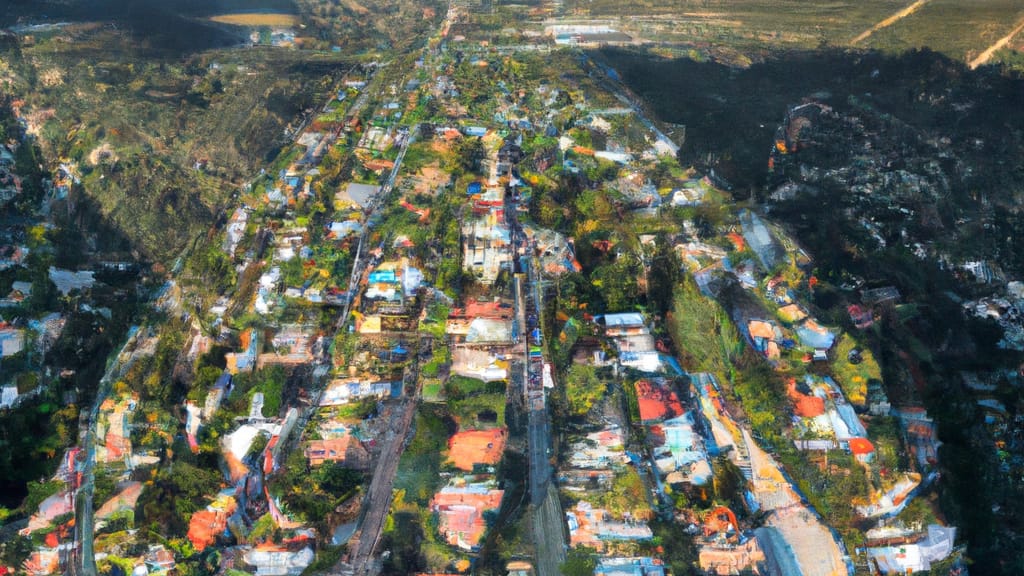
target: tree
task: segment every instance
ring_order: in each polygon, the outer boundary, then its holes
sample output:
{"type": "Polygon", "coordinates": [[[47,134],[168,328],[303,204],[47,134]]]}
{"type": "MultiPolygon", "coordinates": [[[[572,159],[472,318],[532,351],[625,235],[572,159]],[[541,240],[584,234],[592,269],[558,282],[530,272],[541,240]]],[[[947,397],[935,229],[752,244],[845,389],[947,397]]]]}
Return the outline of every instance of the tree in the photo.
{"type": "Polygon", "coordinates": [[[27,514],[33,514],[38,510],[39,506],[44,500],[57,493],[63,487],[63,483],[59,481],[54,480],[45,482],[30,481],[27,485],[28,495],[23,503],[22,509],[27,514]]]}
{"type": "Polygon", "coordinates": [[[745,504],[743,497],[746,484],[746,480],[741,470],[726,456],[719,456],[715,463],[714,486],[715,496],[718,501],[725,502],[731,509],[742,510],[745,504]]]}
{"type": "Polygon", "coordinates": [[[574,416],[582,416],[586,414],[604,397],[606,386],[597,376],[597,370],[594,366],[578,364],[574,364],[569,370],[565,378],[565,392],[569,408],[570,414],[574,416]]]}
{"type": "Polygon", "coordinates": [[[596,550],[590,547],[578,546],[568,550],[565,562],[560,565],[560,571],[563,576],[593,576],[595,570],[597,566],[597,561],[595,557],[596,550]]]}
{"type": "Polygon", "coordinates": [[[656,242],[655,254],[647,262],[648,270],[648,300],[653,308],[660,314],[664,315],[671,309],[674,288],[681,278],[681,262],[676,252],[663,235],[658,235],[656,242]]]}
{"type": "Polygon", "coordinates": [[[187,516],[200,509],[206,499],[212,497],[220,486],[221,480],[217,471],[197,467],[181,461],[159,471],[151,486],[144,490],[137,507],[142,519],[140,525],[156,524],[159,533],[166,536],[181,536],[187,531],[187,516]]]}
{"type": "Polygon", "coordinates": [[[250,543],[266,542],[275,540],[279,532],[277,528],[276,522],[271,514],[265,512],[253,525],[248,538],[250,543]]]}
{"type": "Polygon", "coordinates": [[[465,138],[457,142],[454,147],[454,151],[456,155],[456,168],[460,171],[466,173],[479,173],[483,159],[486,157],[486,151],[482,139],[478,138],[465,138]]]}

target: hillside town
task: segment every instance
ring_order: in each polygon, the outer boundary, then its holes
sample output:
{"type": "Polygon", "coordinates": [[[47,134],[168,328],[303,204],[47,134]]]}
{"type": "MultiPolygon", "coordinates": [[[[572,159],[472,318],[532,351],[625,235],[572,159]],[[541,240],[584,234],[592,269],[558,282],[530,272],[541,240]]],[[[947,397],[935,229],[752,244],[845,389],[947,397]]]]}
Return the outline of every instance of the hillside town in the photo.
{"type": "MultiPolygon", "coordinates": [[[[558,25],[544,31],[553,50],[488,44],[464,8],[453,2],[435,35],[415,55],[354,66],[304,130],[240,192],[213,235],[158,285],[139,285],[132,296],[152,312],[128,330],[98,374],[99,390],[86,406],[71,391],[44,404],[69,427],[58,471],[32,487],[32,508],[11,536],[25,542],[26,556],[2,573],[94,574],[489,574],[726,575],[967,574],[963,544],[930,495],[940,476],[940,436],[916,393],[921,375],[909,357],[899,383],[886,380],[869,333],[913,312],[896,287],[854,281],[843,293],[842,318],[816,304],[816,261],[782,225],[752,203],[735,203],[721,177],[679,164],[677,143],[654,124],[607,67],[574,50],[581,44],[629,41],[611,28],[558,25]]],[[[0,232],[0,411],[13,411],[55,380],[76,378],[73,367],[46,362],[69,329],[101,331],[128,289],[117,252],[96,246],[87,266],[47,258],[48,205],[68,195],[80,167],[68,162],[28,204],[16,156],[32,137],[0,143],[0,202],[26,207],[24,215],[0,232]]],[[[1000,375],[964,373],[1010,473],[1021,469],[1020,440],[997,393],[1000,375]]],[[[1002,293],[959,303],[968,314],[994,318],[1006,330],[1001,345],[1020,350],[1022,284],[1008,281],[1002,293]]],[[[797,147],[782,128],[773,157],[780,167],[797,147]]],[[[966,263],[962,269],[990,283],[992,268],[966,263]]]]}

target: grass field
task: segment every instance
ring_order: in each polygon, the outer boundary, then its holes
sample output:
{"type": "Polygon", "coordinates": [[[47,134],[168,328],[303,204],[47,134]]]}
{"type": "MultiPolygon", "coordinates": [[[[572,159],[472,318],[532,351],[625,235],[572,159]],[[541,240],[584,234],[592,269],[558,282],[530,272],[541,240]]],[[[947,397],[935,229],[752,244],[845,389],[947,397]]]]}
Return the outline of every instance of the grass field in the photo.
{"type": "MultiPolygon", "coordinates": [[[[753,58],[763,50],[855,46],[893,52],[926,47],[961,61],[969,61],[1012,31],[1024,17],[1024,5],[1018,0],[986,0],[982,2],[966,2],[962,0],[838,0],[811,4],[800,0],[705,0],[701,2],[670,0],[643,0],[627,3],[610,0],[566,0],[566,15],[597,18],[622,17],[621,27],[647,40],[689,43],[739,51],[753,58]]],[[[1024,43],[1020,32],[1009,47],[1024,43]]]]}
{"type": "Polygon", "coordinates": [[[264,26],[287,27],[294,26],[299,23],[299,19],[296,15],[279,13],[236,13],[212,16],[210,20],[215,22],[240,26],[259,27],[264,26]]]}
{"type": "Polygon", "coordinates": [[[987,0],[983,2],[964,2],[960,0],[932,0],[921,9],[891,26],[876,32],[864,42],[866,46],[887,51],[901,51],[907,49],[926,46],[943,53],[956,60],[969,61],[1011,31],[1024,16],[1024,5],[1018,0],[987,0]]]}

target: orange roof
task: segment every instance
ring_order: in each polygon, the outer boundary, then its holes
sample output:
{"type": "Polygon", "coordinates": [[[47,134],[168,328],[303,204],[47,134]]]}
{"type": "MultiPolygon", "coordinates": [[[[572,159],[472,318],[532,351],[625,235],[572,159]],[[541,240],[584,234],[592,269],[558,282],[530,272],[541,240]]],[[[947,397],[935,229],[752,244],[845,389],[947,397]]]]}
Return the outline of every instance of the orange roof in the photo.
{"type": "Polygon", "coordinates": [[[851,452],[855,455],[864,455],[873,453],[875,449],[872,443],[867,438],[851,438],[848,443],[851,452]]]}
{"type": "Polygon", "coordinates": [[[480,541],[486,529],[485,511],[499,509],[504,492],[500,490],[489,490],[485,492],[442,491],[436,494],[431,501],[431,508],[438,513],[438,528],[449,544],[461,546],[476,546],[480,541]]]}
{"type": "Polygon", "coordinates": [[[748,328],[751,338],[764,338],[769,340],[774,339],[775,335],[774,328],[769,322],[758,320],[751,320],[748,324],[748,328]]]}
{"type": "Polygon", "coordinates": [[[500,462],[506,439],[506,432],[503,427],[489,430],[471,430],[457,433],[449,439],[449,460],[458,468],[462,470],[471,471],[476,464],[492,465],[500,462]]]}
{"type": "Polygon", "coordinates": [[[364,162],[365,168],[372,171],[376,171],[380,170],[391,169],[394,167],[394,162],[390,160],[384,159],[371,159],[364,162]]]}
{"type": "Polygon", "coordinates": [[[745,247],[745,242],[742,236],[734,231],[727,234],[727,236],[734,246],[737,251],[742,251],[745,247]]]}
{"type": "Polygon", "coordinates": [[[217,535],[221,534],[225,530],[229,514],[225,511],[200,510],[191,516],[187,537],[196,549],[201,552],[207,547],[215,543],[217,535]]]}
{"type": "Polygon", "coordinates": [[[463,317],[468,318],[510,318],[512,314],[512,308],[508,306],[503,306],[498,302],[494,302],[471,300],[466,303],[465,308],[454,308],[449,316],[453,318],[459,318],[463,317]]]}
{"type": "Polygon", "coordinates": [[[787,394],[794,403],[794,412],[797,416],[805,418],[813,418],[821,415],[825,413],[824,399],[814,396],[810,396],[799,392],[796,388],[795,380],[791,379],[787,389],[787,394]]]}
{"type": "Polygon", "coordinates": [[[311,460],[316,460],[322,462],[328,461],[333,462],[345,460],[353,441],[355,441],[354,437],[347,434],[339,438],[324,440],[315,440],[311,441],[305,451],[306,457],[311,460]]]}
{"type": "Polygon", "coordinates": [[[635,384],[638,400],[640,416],[642,422],[656,421],[677,416],[683,413],[682,405],[674,392],[663,387],[645,380],[639,380],[635,384]]]}
{"type": "Polygon", "coordinates": [[[252,327],[251,329],[246,330],[241,333],[240,338],[241,349],[246,350],[249,348],[250,343],[252,335],[252,327]]]}

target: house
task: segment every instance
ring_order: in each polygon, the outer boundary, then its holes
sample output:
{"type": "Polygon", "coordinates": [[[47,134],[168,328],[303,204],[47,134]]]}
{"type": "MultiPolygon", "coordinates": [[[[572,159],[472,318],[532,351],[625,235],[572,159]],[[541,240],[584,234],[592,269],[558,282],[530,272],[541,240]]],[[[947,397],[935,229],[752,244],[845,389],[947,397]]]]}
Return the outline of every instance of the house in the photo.
{"type": "Polygon", "coordinates": [[[851,453],[858,461],[865,463],[869,463],[874,459],[875,449],[872,443],[866,438],[851,438],[848,442],[848,446],[851,453]]]}
{"type": "Polygon", "coordinates": [[[18,393],[17,386],[11,385],[2,387],[0,390],[0,409],[10,407],[14,405],[19,395],[18,393]]]}
{"type": "Polygon", "coordinates": [[[241,346],[243,351],[239,353],[229,353],[225,355],[228,372],[233,375],[242,372],[250,372],[255,368],[258,348],[258,334],[255,329],[250,328],[240,334],[241,346]]]}
{"type": "Polygon", "coordinates": [[[598,562],[594,572],[594,576],[665,576],[666,569],[661,559],[646,557],[632,557],[628,558],[618,557],[611,558],[601,558],[598,562]]]}
{"type": "Polygon", "coordinates": [[[575,546],[588,546],[602,551],[607,541],[644,541],[653,539],[653,532],[645,522],[629,517],[618,520],[607,510],[594,508],[587,501],[579,501],[575,508],[566,512],[566,518],[570,534],[570,545],[575,546]]]}
{"type": "Polygon", "coordinates": [[[366,469],[369,465],[369,454],[358,439],[351,435],[345,435],[339,438],[324,440],[314,440],[310,441],[304,452],[310,466],[318,466],[325,463],[339,463],[349,468],[360,469],[366,469]]]}
{"type": "Polygon", "coordinates": [[[197,551],[201,552],[216,542],[216,538],[226,530],[229,517],[237,510],[237,503],[233,497],[219,497],[205,509],[195,512],[190,519],[187,537],[197,551]]]}
{"type": "Polygon", "coordinates": [[[48,497],[39,504],[38,511],[31,516],[26,527],[19,532],[22,536],[27,536],[35,532],[49,527],[54,520],[60,517],[74,512],[72,497],[70,492],[62,491],[48,497]]]}
{"type": "Polygon", "coordinates": [[[85,271],[75,272],[56,268],[51,266],[48,271],[50,280],[54,283],[62,295],[66,296],[72,291],[77,290],[82,291],[92,287],[95,282],[93,271],[85,271]]]}
{"type": "Polygon", "coordinates": [[[8,357],[19,353],[24,349],[25,337],[24,330],[7,327],[4,329],[0,323],[0,357],[8,357]]]}
{"type": "Polygon", "coordinates": [[[161,573],[174,569],[176,565],[173,553],[169,552],[163,545],[154,545],[149,547],[148,551],[144,557],[145,564],[148,569],[150,574],[161,573]]]}
{"type": "Polygon", "coordinates": [[[618,359],[620,364],[643,372],[654,373],[660,371],[662,367],[661,358],[655,347],[654,339],[645,323],[644,317],[640,313],[631,312],[627,313],[598,315],[594,321],[604,328],[605,335],[613,339],[618,351],[618,359]]]}
{"type": "Polygon", "coordinates": [[[495,511],[500,507],[504,491],[493,488],[491,483],[467,483],[457,479],[434,495],[430,503],[431,510],[438,515],[438,530],[448,544],[466,550],[473,550],[477,548],[486,530],[487,524],[485,514],[495,511]]]}
{"type": "Polygon", "coordinates": [[[633,158],[631,153],[603,150],[594,152],[594,157],[600,159],[610,161],[622,165],[628,164],[633,158]]]}
{"type": "Polygon", "coordinates": [[[599,326],[603,326],[607,337],[613,337],[639,335],[648,333],[648,331],[643,315],[636,312],[630,312],[628,313],[606,314],[595,317],[595,321],[599,326]]]}
{"type": "Polygon", "coordinates": [[[357,234],[362,231],[362,226],[360,222],[356,220],[347,220],[345,221],[334,221],[329,225],[328,230],[331,238],[338,239],[343,239],[352,234],[357,234]]]}
{"type": "Polygon", "coordinates": [[[384,399],[393,393],[394,383],[390,381],[372,380],[354,377],[350,378],[333,380],[322,393],[320,406],[335,406],[342,405],[365,398],[375,398],[384,399]]]}
{"type": "Polygon", "coordinates": [[[898,303],[901,297],[899,292],[893,285],[874,289],[866,289],[861,291],[861,298],[863,303],[868,306],[888,305],[898,303]]]}
{"type": "Polygon", "coordinates": [[[481,349],[477,347],[458,346],[452,352],[452,363],[451,370],[453,374],[481,380],[485,382],[502,381],[507,380],[509,362],[502,356],[485,349],[481,349]]]}
{"type": "Polygon", "coordinates": [[[569,463],[572,467],[580,469],[602,469],[607,467],[624,465],[628,460],[624,448],[624,439],[622,431],[616,424],[606,429],[588,434],[585,439],[572,445],[569,463]]]}
{"type": "Polygon", "coordinates": [[[667,418],[673,418],[683,414],[683,408],[675,392],[658,382],[646,380],[639,380],[634,384],[638,401],[640,420],[644,423],[658,422],[667,418]]]}
{"type": "Polygon", "coordinates": [[[858,329],[865,329],[869,327],[873,324],[873,314],[871,308],[866,308],[856,304],[852,304],[848,306],[847,311],[850,319],[858,329]]]}
{"type": "Polygon", "coordinates": [[[287,547],[269,543],[265,543],[252,548],[245,553],[243,557],[246,563],[254,567],[256,576],[298,576],[313,562],[314,553],[311,547],[305,546],[297,550],[292,550],[287,547]]]}
{"type": "Polygon", "coordinates": [[[712,574],[722,576],[742,574],[744,570],[751,570],[750,574],[757,574],[756,567],[765,564],[765,555],[759,544],[757,538],[750,538],[737,543],[725,543],[724,545],[710,544],[701,545],[698,554],[698,564],[705,574],[712,574]]]}
{"type": "Polygon", "coordinates": [[[785,253],[765,224],[758,216],[751,211],[745,209],[740,211],[739,216],[743,237],[747,244],[754,252],[765,270],[772,270],[781,260],[785,253]]]}
{"type": "Polygon", "coordinates": [[[62,333],[67,321],[61,314],[54,312],[37,319],[29,321],[29,328],[38,333],[37,342],[37,347],[40,351],[45,352],[55,343],[62,333]]]}
{"type": "Polygon", "coordinates": [[[54,549],[40,547],[33,551],[25,561],[22,566],[25,572],[33,576],[47,576],[59,572],[59,555],[58,550],[54,549]]]}
{"type": "Polygon", "coordinates": [[[205,420],[211,418],[219,407],[224,397],[231,392],[232,378],[232,374],[226,370],[218,378],[207,394],[202,412],[202,416],[205,420]]]}
{"type": "Polygon", "coordinates": [[[14,281],[12,284],[12,290],[8,297],[11,300],[15,302],[20,302],[32,295],[32,283],[23,281],[14,281]]]}
{"type": "Polygon", "coordinates": [[[243,207],[239,207],[234,212],[228,223],[226,235],[223,246],[224,251],[230,256],[234,256],[236,248],[243,238],[247,224],[248,218],[248,214],[243,207]]]}
{"type": "Polygon", "coordinates": [[[523,149],[511,139],[506,139],[503,143],[498,152],[498,159],[500,163],[515,165],[521,162],[524,157],[523,149]]]}
{"type": "Polygon", "coordinates": [[[810,318],[794,330],[802,345],[827,352],[834,344],[836,337],[834,333],[819,324],[814,319],[810,318]]]}
{"type": "Polygon", "coordinates": [[[688,185],[681,188],[674,189],[671,198],[671,205],[677,207],[696,206],[702,203],[706,192],[700,187],[696,185],[688,185]]]}
{"type": "Polygon", "coordinates": [[[931,525],[927,529],[927,535],[918,542],[893,546],[866,548],[870,566],[880,574],[906,574],[930,570],[932,563],[938,562],[946,558],[952,553],[955,540],[956,528],[931,525]]]}
{"type": "Polygon", "coordinates": [[[102,504],[95,514],[96,520],[105,520],[120,512],[133,511],[143,489],[143,485],[141,482],[131,481],[124,484],[120,491],[106,502],[102,504]]]}
{"type": "Polygon", "coordinates": [[[785,342],[781,329],[772,322],[764,320],[753,319],[747,322],[747,333],[753,348],[770,359],[778,359],[781,354],[781,350],[780,346],[789,344],[785,342]]]}
{"type": "Polygon", "coordinates": [[[501,208],[492,207],[479,217],[465,223],[462,227],[463,263],[465,269],[476,276],[485,284],[492,284],[497,278],[501,270],[512,268],[512,255],[508,247],[511,242],[511,231],[501,223],[505,219],[501,208]]]}
{"type": "Polygon", "coordinates": [[[685,483],[699,486],[707,484],[712,479],[712,472],[700,432],[695,429],[695,420],[692,413],[688,412],[680,416],[666,420],[661,425],[651,426],[651,436],[661,440],[661,444],[655,448],[654,453],[656,465],[661,473],[667,475],[666,482],[673,484],[685,483]]]}

